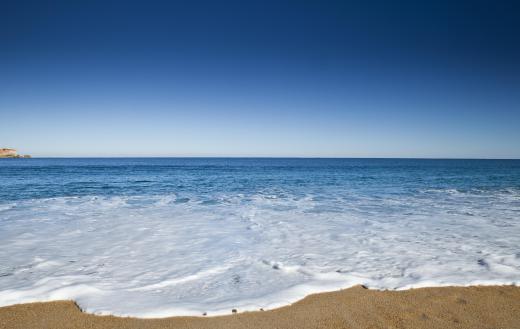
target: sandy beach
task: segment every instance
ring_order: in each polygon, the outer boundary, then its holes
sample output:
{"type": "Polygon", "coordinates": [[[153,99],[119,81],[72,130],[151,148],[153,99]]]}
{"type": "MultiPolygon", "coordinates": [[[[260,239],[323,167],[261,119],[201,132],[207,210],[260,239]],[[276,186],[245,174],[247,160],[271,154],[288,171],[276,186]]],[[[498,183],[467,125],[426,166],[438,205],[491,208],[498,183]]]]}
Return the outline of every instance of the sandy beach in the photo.
{"type": "Polygon", "coordinates": [[[83,313],[73,301],[63,301],[14,305],[0,308],[0,327],[4,329],[51,328],[55,329],[66,328],[90,329],[112,328],[213,328],[396,328],[494,328],[520,328],[520,287],[512,286],[485,286],[424,288],[401,291],[381,291],[365,289],[361,285],[341,291],[311,295],[300,301],[289,306],[273,310],[232,314],[227,316],[209,317],[175,317],[160,319],[143,319],[108,316],[99,316],[83,313]]]}

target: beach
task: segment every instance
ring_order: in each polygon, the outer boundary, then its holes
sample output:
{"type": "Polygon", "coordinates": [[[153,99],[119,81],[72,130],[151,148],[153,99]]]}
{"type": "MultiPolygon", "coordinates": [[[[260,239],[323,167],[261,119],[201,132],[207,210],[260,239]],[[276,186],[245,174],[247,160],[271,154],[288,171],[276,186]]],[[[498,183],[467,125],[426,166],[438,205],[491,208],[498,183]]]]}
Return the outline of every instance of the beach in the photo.
{"type": "Polygon", "coordinates": [[[74,300],[86,313],[143,318],[165,318],[174,316],[227,315],[233,307],[241,312],[274,309],[298,302],[308,295],[347,288],[360,284],[375,290],[401,290],[434,286],[518,285],[520,276],[518,201],[520,190],[514,186],[520,181],[520,163],[515,161],[471,161],[324,159],[30,159],[12,159],[0,166],[3,179],[0,183],[0,306],[55,300],[74,300]],[[63,188],[50,184],[49,179],[59,177],[63,188]]]}
{"type": "Polygon", "coordinates": [[[436,329],[520,329],[520,60],[520,1],[95,1],[6,1],[0,12],[0,204],[0,329],[116,329],[120,328],[281,329],[436,329]]]}
{"type": "Polygon", "coordinates": [[[482,328],[520,328],[520,287],[512,286],[487,286],[423,288],[399,291],[382,291],[366,289],[361,285],[340,291],[311,295],[292,305],[268,311],[247,312],[213,317],[173,317],[161,319],[142,319],[125,317],[99,316],[83,313],[74,302],[68,301],[22,304],[0,308],[0,329],[50,328],[57,329],[66,328],[70,329],[141,328],[159,329],[166,328],[295,328],[350,328],[354,329],[369,328],[469,328],[473,329],[482,328]]]}

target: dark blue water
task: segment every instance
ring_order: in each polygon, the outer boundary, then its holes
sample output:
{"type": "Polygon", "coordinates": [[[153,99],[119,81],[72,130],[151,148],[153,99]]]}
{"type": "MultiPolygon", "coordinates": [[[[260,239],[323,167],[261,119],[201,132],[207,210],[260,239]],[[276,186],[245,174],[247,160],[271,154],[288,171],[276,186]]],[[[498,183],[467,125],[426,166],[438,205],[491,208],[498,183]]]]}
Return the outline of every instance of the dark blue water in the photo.
{"type": "Polygon", "coordinates": [[[316,189],[347,189],[374,195],[413,193],[424,188],[441,189],[453,189],[463,191],[474,189],[483,190],[520,189],[520,160],[438,160],[416,159],[302,159],[262,158],[43,158],[39,159],[0,159],[0,200],[10,200],[72,196],[99,195],[103,196],[180,193],[186,192],[207,195],[217,192],[246,193],[256,193],[267,189],[272,191],[288,189],[303,194],[316,189]]]}

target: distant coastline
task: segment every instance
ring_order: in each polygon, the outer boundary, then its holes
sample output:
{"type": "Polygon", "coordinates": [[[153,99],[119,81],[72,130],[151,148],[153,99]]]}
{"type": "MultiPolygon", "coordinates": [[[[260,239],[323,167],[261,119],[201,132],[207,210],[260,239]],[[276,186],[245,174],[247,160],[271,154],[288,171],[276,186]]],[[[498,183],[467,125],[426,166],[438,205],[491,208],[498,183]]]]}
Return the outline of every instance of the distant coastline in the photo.
{"type": "Polygon", "coordinates": [[[0,158],[31,158],[31,156],[29,155],[19,155],[16,149],[8,148],[1,148],[0,151],[0,158]]]}

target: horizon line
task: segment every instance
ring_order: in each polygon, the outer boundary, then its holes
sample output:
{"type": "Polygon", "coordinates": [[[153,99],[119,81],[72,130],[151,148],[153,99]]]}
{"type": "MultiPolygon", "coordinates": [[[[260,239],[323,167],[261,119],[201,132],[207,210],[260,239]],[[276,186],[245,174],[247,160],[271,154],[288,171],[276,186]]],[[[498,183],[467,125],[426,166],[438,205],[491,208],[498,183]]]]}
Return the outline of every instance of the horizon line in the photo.
{"type": "Polygon", "coordinates": [[[383,156],[379,157],[333,156],[199,156],[195,155],[185,156],[137,156],[127,155],[121,156],[115,155],[117,156],[31,156],[31,158],[24,158],[28,160],[33,159],[107,159],[114,158],[127,159],[140,158],[144,159],[149,158],[176,159],[174,158],[181,159],[196,158],[205,159],[389,159],[429,160],[520,160],[520,157],[390,157],[385,157],[383,156]]]}

